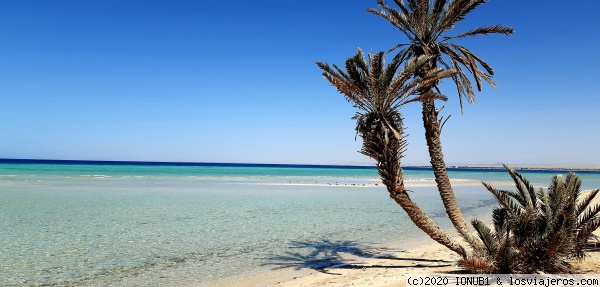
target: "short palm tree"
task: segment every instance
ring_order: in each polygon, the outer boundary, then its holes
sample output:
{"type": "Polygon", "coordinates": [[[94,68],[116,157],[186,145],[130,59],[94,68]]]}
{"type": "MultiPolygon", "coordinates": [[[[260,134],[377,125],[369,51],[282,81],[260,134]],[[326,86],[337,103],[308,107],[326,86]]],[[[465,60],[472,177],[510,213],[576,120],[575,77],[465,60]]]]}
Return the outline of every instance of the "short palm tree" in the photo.
{"type": "Polygon", "coordinates": [[[412,61],[401,71],[397,73],[399,67],[406,59],[406,55],[399,53],[389,64],[385,63],[385,54],[381,52],[369,54],[367,61],[359,48],[357,54],[345,61],[345,71],[335,65],[332,67],[327,64],[319,62],[316,64],[324,71],[323,76],[343,94],[347,100],[360,110],[353,119],[357,121],[356,130],[363,140],[362,148],[360,152],[374,159],[377,163],[378,172],[392,199],[402,207],[414,224],[436,241],[463,256],[466,255],[464,248],[458,244],[446,233],[441,230],[430,217],[411,200],[404,185],[403,173],[400,162],[406,143],[403,133],[403,120],[399,110],[400,106],[410,101],[409,96],[435,82],[438,78],[451,76],[455,71],[438,69],[431,70],[428,76],[424,76],[417,81],[409,81],[416,68],[427,61],[428,57],[422,57],[412,61]]]}
{"type": "Polygon", "coordinates": [[[565,262],[567,258],[583,258],[585,254],[583,248],[600,224],[600,206],[590,204],[600,191],[597,189],[585,194],[580,190],[581,182],[575,173],[568,174],[564,179],[561,175],[554,176],[548,189],[541,188],[537,191],[529,181],[516,171],[505,166],[515,183],[517,191],[498,190],[487,183],[483,184],[497,199],[500,206],[493,211],[493,230],[476,219],[472,223],[485,249],[476,247],[481,245],[468,240],[475,248],[474,256],[461,259],[459,264],[473,271],[491,273],[532,273],[540,271],[551,273],[571,273],[571,267],[565,262]]]}
{"type": "MultiPolygon", "coordinates": [[[[430,61],[415,71],[414,75],[421,78],[427,76],[429,72],[439,66],[457,71],[452,78],[457,87],[461,108],[464,97],[471,103],[475,102],[475,96],[473,86],[465,71],[473,76],[477,85],[477,89],[481,90],[482,79],[495,86],[492,80],[493,70],[489,65],[466,48],[451,42],[450,40],[478,35],[495,34],[511,35],[514,29],[501,25],[477,28],[454,36],[446,36],[448,32],[470,12],[487,0],[456,0],[452,1],[442,0],[393,0],[400,9],[395,9],[389,6],[382,0],[376,0],[381,10],[371,8],[366,11],[380,16],[384,18],[401,31],[408,39],[408,43],[398,45],[390,50],[401,48],[401,53],[413,57],[430,56],[430,61]]],[[[434,101],[439,93],[438,86],[434,85],[429,88],[420,91],[420,97],[425,134],[432,166],[439,192],[449,217],[456,229],[462,234],[469,232],[467,225],[456,200],[449,180],[443,155],[440,137],[443,124],[438,117],[439,112],[436,108],[434,101]]]]}

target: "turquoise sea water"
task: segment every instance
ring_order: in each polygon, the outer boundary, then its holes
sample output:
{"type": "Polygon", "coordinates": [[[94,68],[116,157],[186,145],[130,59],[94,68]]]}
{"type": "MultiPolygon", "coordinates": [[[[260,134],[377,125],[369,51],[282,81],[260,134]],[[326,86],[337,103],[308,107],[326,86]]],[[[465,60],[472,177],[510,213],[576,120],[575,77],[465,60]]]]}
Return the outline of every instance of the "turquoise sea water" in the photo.
{"type": "MultiPolygon", "coordinates": [[[[389,198],[374,169],[340,167],[231,165],[194,166],[190,165],[132,165],[0,163],[0,286],[147,286],[159,284],[170,286],[193,284],[200,286],[216,286],[220,280],[266,272],[279,267],[303,268],[336,263],[330,255],[340,250],[364,255],[371,251],[383,248],[403,248],[424,235],[412,225],[401,209],[389,198]]],[[[495,202],[480,185],[455,187],[455,192],[467,218],[487,216],[495,202]]],[[[434,187],[411,187],[411,196],[441,227],[451,229],[434,187]]],[[[508,186],[510,178],[502,171],[456,169],[449,172],[452,178],[503,182],[508,186]]],[[[557,171],[527,171],[526,175],[535,185],[545,185],[557,171]]],[[[406,169],[407,182],[419,180],[432,181],[433,175],[428,169],[406,169]]],[[[580,173],[585,188],[600,188],[600,173],[580,173]]]]}

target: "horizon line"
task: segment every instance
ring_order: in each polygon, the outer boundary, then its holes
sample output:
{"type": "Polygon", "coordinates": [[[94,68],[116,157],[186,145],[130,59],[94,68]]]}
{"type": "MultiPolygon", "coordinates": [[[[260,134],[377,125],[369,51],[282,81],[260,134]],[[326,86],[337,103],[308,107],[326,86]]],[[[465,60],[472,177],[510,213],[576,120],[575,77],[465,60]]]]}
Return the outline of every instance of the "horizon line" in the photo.
{"type": "MultiPolygon", "coordinates": [[[[285,163],[254,163],[232,162],[199,162],[151,161],[137,161],[115,160],[91,160],[69,159],[34,159],[12,158],[0,158],[0,163],[20,163],[59,164],[83,164],[116,165],[154,165],[177,166],[220,166],[279,167],[302,167],[341,168],[376,169],[375,164],[371,165],[357,164],[307,164],[285,163]]],[[[513,166],[516,170],[548,171],[586,171],[599,172],[600,168],[590,167],[586,168],[582,167],[547,166],[547,167],[532,165],[513,166]]],[[[493,170],[501,170],[505,169],[499,164],[494,165],[449,165],[446,169],[470,169],[493,170]]],[[[431,165],[406,165],[402,168],[432,169],[431,165]]]]}

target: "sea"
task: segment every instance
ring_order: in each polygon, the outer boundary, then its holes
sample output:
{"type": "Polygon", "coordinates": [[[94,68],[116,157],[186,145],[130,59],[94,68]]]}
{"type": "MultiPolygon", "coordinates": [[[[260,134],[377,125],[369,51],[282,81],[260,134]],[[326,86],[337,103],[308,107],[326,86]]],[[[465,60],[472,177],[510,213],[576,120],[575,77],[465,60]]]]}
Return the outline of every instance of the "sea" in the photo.
{"type": "MultiPolygon", "coordinates": [[[[223,286],[220,282],[285,269],[316,269],[342,263],[339,259],[340,252],[366,258],[388,250],[399,250],[432,241],[412,224],[402,209],[391,200],[374,167],[344,166],[189,163],[159,163],[29,160],[0,160],[0,286],[223,286]]],[[[503,169],[449,168],[449,175],[454,181],[455,194],[466,218],[489,218],[496,202],[480,182],[488,180],[500,188],[512,188],[511,179],[503,169]]],[[[411,198],[443,229],[452,230],[435,187],[431,168],[405,168],[404,173],[411,198]]],[[[564,170],[523,170],[523,174],[536,186],[547,186],[554,175],[569,173],[564,170]]],[[[600,188],[600,171],[579,171],[585,189],[600,188]]]]}

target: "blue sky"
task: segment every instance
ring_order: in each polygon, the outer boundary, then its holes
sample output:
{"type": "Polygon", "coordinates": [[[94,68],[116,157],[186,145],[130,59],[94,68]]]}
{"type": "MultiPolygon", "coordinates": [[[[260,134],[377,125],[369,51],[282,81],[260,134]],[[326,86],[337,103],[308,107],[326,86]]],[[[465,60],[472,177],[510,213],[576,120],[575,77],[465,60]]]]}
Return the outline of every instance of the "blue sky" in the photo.
{"type": "MultiPolygon", "coordinates": [[[[376,6],[375,0],[140,1],[55,1],[3,0],[0,4],[0,158],[221,162],[345,164],[370,163],[369,159],[358,153],[361,139],[355,140],[353,109],[322,76],[314,61],[342,64],[359,47],[366,51],[386,50],[406,39],[381,17],[364,12],[366,8],[376,6]]],[[[489,164],[600,165],[599,93],[595,85],[600,77],[600,31],[596,13],[600,10],[600,2],[592,0],[572,1],[493,0],[477,9],[455,28],[457,33],[481,26],[504,24],[516,28],[513,36],[485,36],[459,41],[493,66],[498,87],[484,86],[475,105],[467,105],[461,116],[455,89],[448,83],[442,84],[442,91],[450,98],[443,112],[452,116],[441,135],[447,164],[489,164]]],[[[421,165],[429,163],[418,103],[403,107],[410,142],[403,164],[421,165]]]]}

